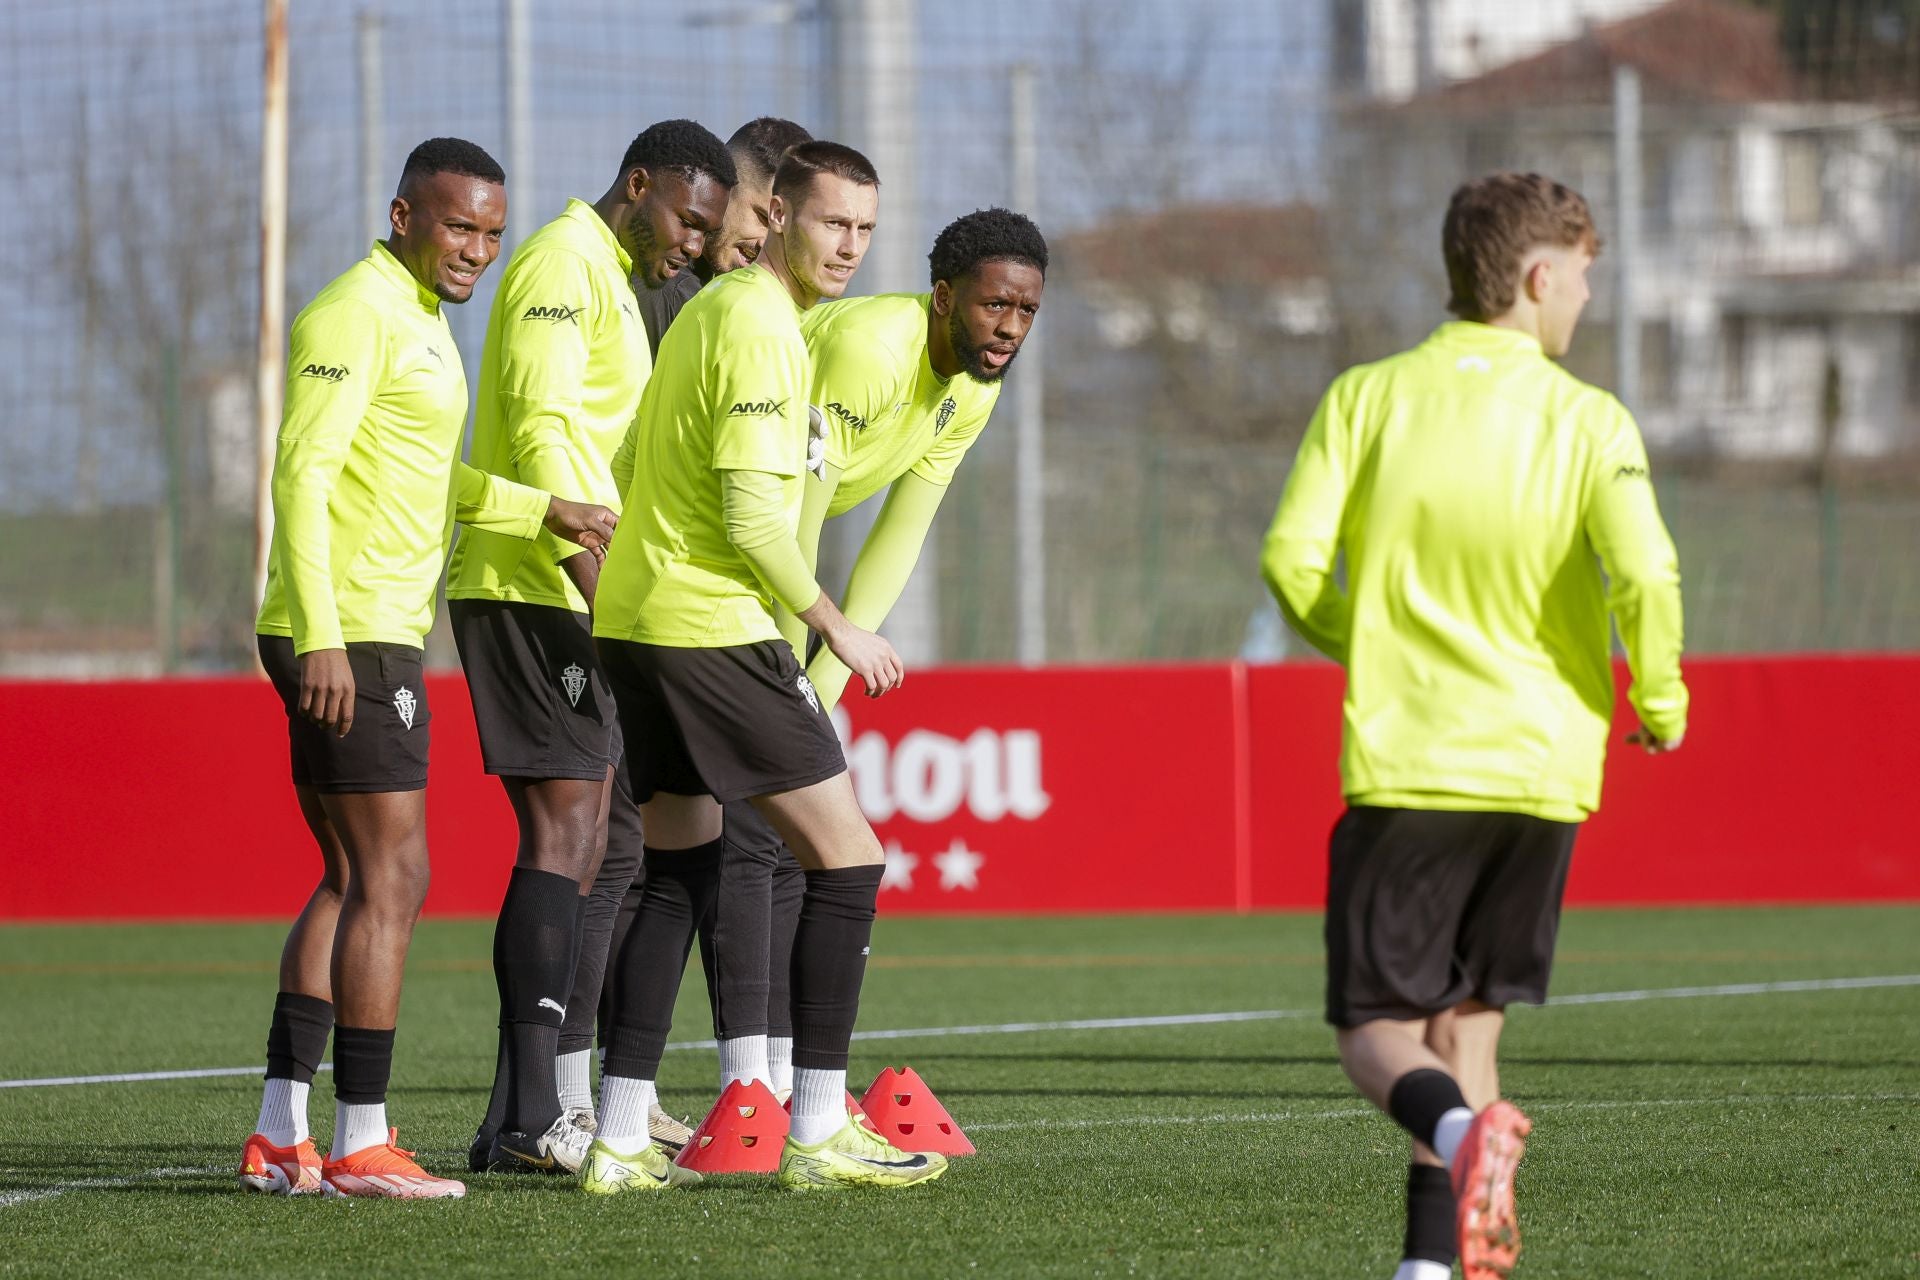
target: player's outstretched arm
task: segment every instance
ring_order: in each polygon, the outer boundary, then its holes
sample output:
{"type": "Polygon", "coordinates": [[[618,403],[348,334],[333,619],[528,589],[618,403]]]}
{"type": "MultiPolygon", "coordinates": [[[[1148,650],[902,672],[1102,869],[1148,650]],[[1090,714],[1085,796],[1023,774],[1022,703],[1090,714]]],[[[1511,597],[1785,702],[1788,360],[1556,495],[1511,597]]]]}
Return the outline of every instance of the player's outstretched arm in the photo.
{"type": "Polygon", "coordinates": [[[866,681],[873,697],[897,687],[905,675],[897,654],[885,639],[851,624],[822,590],[807,566],[797,537],[784,522],[781,504],[782,477],[768,473],[742,470],[721,471],[724,517],[730,540],[777,603],[822,636],[827,646],[866,681]]]}
{"type": "Polygon", "coordinates": [[[1337,381],[1322,401],[1301,444],[1262,549],[1261,572],[1291,628],[1328,657],[1344,664],[1347,658],[1350,623],[1350,602],[1334,578],[1339,536],[1349,485],[1349,473],[1344,463],[1345,423],[1339,406],[1341,387],[1337,381]]]}
{"type": "Polygon", "coordinates": [[[1608,578],[1608,605],[1617,626],[1632,675],[1631,701],[1642,725],[1627,741],[1656,754],[1678,748],[1686,733],[1689,695],[1682,677],[1683,616],[1677,551],[1660,515],[1639,430],[1625,409],[1612,403],[1612,417],[1603,436],[1588,496],[1585,530],[1608,578]]]}
{"type": "Polygon", "coordinates": [[[596,558],[603,560],[618,523],[618,517],[610,508],[596,503],[577,502],[552,495],[544,519],[545,528],[557,537],[593,552],[596,558]]]}
{"type": "MultiPolygon", "coordinates": [[[[807,477],[796,536],[801,554],[809,574],[817,573],[820,536],[843,469],[829,460],[822,460],[819,473],[807,477]]],[[[782,635],[799,655],[805,655],[808,628],[786,604],[776,601],[775,621],[782,635]]]]}
{"type": "MultiPolygon", "coordinates": [[[[946,488],[909,471],[891,486],[884,504],[852,568],[844,598],[844,615],[854,626],[876,632],[899,599],[917,563],[946,488]]],[[[852,672],[829,647],[816,655],[808,667],[808,675],[824,705],[830,709],[841,696],[852,672]]]]}
{"type": "Polygon", "coordinates": [[[904,665],[888,639],[850,623],[823,591],[813,606],[798,615],[810,628],[820,633],[827,648],[851,671],[862,678],[868,696],[877,698],[898,687],[904,682],[904,665]]]}

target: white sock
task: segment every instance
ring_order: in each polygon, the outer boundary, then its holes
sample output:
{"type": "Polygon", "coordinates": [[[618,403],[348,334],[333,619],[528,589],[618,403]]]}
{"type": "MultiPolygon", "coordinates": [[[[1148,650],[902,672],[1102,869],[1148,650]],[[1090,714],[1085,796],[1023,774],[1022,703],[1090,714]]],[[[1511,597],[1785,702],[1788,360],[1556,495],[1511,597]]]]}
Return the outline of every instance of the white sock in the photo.
{"type": "Polygon", "coordinates": [[[1453,1273],[1452,1266],[1429,1260],[1405,1259],[1400,1263],[1391,1280],[1451,1280],[1453,1273]]]}
{"type": "Polygon", "coordinates": [[[775,1094],[793,1090],[793,1069],[792,1058],[793,1040],[790,1035],[782,1037],[768,1037],[767,1050],[769,1073],[768,1080],[775,1094]]]}
{"type": "Polygon", "coordinates": [[[790,1133],[795,1142],[802,1145],[815,1145],[829,1139],[849,1121],[845,1101],[845,1071],[799,1068],[794,1071],[794,1092],[790,1133]]]}
{"type": "Polygon", "coordinates": [[[1432,1148],[1446,1166],[1451,1168],[1454,1156],[1474,1118],[1474,1113],[1466,1107],[1455,1107],[1443,1114],[1436,1126],[1432,1148]]]}
{"type": "Polygon", "coordinates": [[[385,1103],[367,1104],[352,1104],[336,1101],[336,1126],[330,1158],[337,1160],[364,1149],[385,1144],[389,1141],[389,1128],[385,1103]]]}
{"type": "Polygon", "coordinates": [[[721,1039],[718,1043],[720,1087],[722,1091],[733,1081],[749,1082],[757,1079],[766,1082],[770,1082],[768,1037],[762,1034],[721,1039]]]}
{"type": "Polygon", "coordinates": [[[592,1049],[557,1054],[555,1061],[559,1102],[563,1112],[575,1109],[593,1110],[594,1104],[591,1079],[592,1049]]]}
{"type": "Polygon", "coordinates": [[[309,1138],[307,1108],[310,1085],[287,1078],[266,1078],[259,1115],[255,1130],[277,1147],[291,1147],[309,1138]]]}
{"type": "Polygon", "coordinates": [[[648,1124],[649,1111],[656,1099],[656,1081],[608,1075],[602,1079],[602,1103],[596,1136],[624,1155],[636,1152],[651,1140],[648,1124]]]}

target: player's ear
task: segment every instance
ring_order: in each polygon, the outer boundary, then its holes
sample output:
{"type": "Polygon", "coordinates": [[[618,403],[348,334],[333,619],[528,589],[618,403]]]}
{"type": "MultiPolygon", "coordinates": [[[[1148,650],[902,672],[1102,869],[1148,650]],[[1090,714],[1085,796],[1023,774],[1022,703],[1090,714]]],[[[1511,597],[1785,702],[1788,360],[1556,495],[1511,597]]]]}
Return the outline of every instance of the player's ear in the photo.
{"type": "Polygon", "coordinates": [[[402,237],[406,235],[411,213],[410,203],[402,196],[396,195],[390,203],[389,214],[390,227],[395,235],[402,237]]]}
{"type": "Polygon", "coordinates": [[[770,196],[767,208],[767,222],[769,230],[776,233],[784,230],[790,211],[785,198],[777,193],[770,196]]]}
{"type": "Polygon", "coordinates": [[[1540,255],[1527,268],[1522,282],[1527,297],[1537,304],[1545,298],[1550,281],[1551,265],[1549,255],[1540,255]]]}
{"type": "Polygon", "coordinates": [[[645,167],[637,166],[628,171],[626,183],[626,195],[628,202],[636,203],[644,197],[649,185],[650,177],[645,167]]]}
{"type": "Polygon", "coordinates": [[[951,315],[953,307],[953,288],[947,280],[938,280],[933,283],[931,305],[934,313],[943,317],[951,315]]]}

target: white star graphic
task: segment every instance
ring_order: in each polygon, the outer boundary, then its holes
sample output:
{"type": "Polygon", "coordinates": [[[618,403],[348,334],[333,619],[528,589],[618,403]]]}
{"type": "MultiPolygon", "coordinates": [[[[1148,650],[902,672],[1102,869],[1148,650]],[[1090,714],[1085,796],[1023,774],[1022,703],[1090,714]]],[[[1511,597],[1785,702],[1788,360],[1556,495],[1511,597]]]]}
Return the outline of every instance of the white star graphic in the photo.
{"type": "Polygon", "coordinates": [[[933,861],[940,871],[942,889],[950,891],[957,888],[971,890],[978,888],[978,873],[985,860],[983,855],[968,848],[963,840],[955,839],[944,852],[933,857],[933,861]]]}
{"type": "Polygon", "coordinates": [[[910,890],[912,886],[912,875],[920,860],[918,856],[906,851],[896,841],[887,841],[883,847],[885,858],[883,877],[880,886],[881,890],[889,889],[910,890]]]}

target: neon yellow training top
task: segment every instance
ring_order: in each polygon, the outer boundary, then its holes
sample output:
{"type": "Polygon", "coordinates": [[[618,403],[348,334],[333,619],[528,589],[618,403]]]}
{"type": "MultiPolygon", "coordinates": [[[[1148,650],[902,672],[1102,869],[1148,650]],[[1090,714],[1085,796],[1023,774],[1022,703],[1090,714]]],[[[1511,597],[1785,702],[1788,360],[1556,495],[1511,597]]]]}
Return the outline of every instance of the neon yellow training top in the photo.
{"type": "MultiPolygon", "coordinates": [[[[825,466],[807,480],[798,536],[809,566],[816,564],[822,525],[885,488],[889,491],[850,573],[841,611],[856,626],[877,631],[897,602],[917,562],[935,513],[967,451],[982,433],[1000,394],[1001,381],[980,382],[962,373],[944,380],[934,372],[927,349],[931,294],[893,294],[835,301],[815,307],[801,321],[813,365],[812,403],[822,409],[827,429],[825,466]]],[[[836,705],[852,673],[824,646],[808,665],[809,678],[826,707],[836,705]]],[[[798,619],[781,610],[780,626],[798,652],[804,652],[805,629],[798,619]]]]}
{"type": "Polygon", "coordinates": [[[1529,335],[1478,323],[1452,321],[1411,351],[1343,372],[1325,395],[1300,447],[1264,547],[1261,569],[1288,620],[1305,639],[1348,668],[1341,767],[1345,794],[1354,805],[1514,812],[1578,822],[1597,808],[1613,698],[1608,612],[1617,622],[1634,678],[1631,700],[1647,727],[1664,740],[1684,733],[1689,699],[1681,674],[1682,612],[1676,552],[1659,514],[1639,429],[1618,400],[1563,371],[1529,335]],[[1344,554],[1347,589],[1334,580],[1336,556],[1344,554]]]}
{"type": "MultiPolygon", "coordinates": [[[[483,355],[471,458],[482,469],[568,498],[620,509],[620,494],[611,477],[610,462],[631,423],[653,363],[630,278],[632,261],[592,205],[573,198],[562,215],[536,231],[513,254],[493,303],[483,355]]],[[[470,530],[455,548],[449,570],[448,598],[520,601],[587,612],[587,605],[558,563],[584,549],[549,532],[532,542],[470,530]]]]}
{"type": "Polygon", "coordinates": [[[809,366],[795,302],[767,267],[755,265],[721,275],[694,296],[667,331],[633,426],[613,462],[613,475],[625,494],[622,521],[602,568],[595,608],[594,635],[666,646],[716,648],[777,639],[772,595],[729,535],[722,472],[759,472],[778,480],[770,496],[786,529],[796,529],[807,457],[809,366]]]}
{"type": "Polygon", "coordinates": [[[998,399],[1001,382],[979,382],[963,374],[944,380],[935,373],[927,353],[930,294],[888,294],[822,303],[806,314],[801,326],[813,364],[812,403],[822,408],[828,426],[826,457],[842,473],[827,514],[839,516],[909,472],[943,488],[950,483],[964,455],[982,431],[998,399]]]}
{"type": "Polygon", "coordinates": [[[290,335],[286,393],[272,480],[275,522],[266,591],[255,629],[261,634],[292,637],[297,653],[343,647],[346,642],[384,642],[423,647],[454,520],[526,540],[541,533],[550,495],[473,469],[459,460],[468,400],[463,365],[438,299],[377,242],[368,256],[326,286],[296,317],[290,335]]]}

